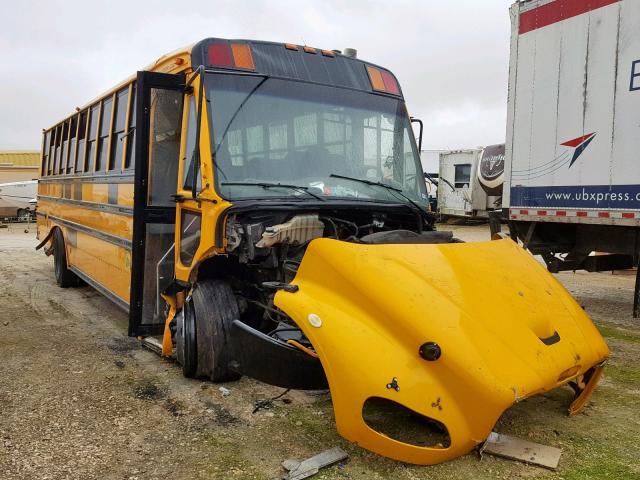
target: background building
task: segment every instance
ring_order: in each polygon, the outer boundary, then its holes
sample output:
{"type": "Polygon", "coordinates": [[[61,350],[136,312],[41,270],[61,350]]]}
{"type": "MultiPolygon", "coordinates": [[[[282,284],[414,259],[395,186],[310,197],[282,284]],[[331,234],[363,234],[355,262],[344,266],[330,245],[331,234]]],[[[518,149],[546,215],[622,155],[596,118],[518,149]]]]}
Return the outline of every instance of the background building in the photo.
{"type": "Polygon", "coordinates": [[[12,182],[16,182],[37,179],[39,175],[38,171],[40,163],[40,151],[0,151],[0,184],[12,182]]]}

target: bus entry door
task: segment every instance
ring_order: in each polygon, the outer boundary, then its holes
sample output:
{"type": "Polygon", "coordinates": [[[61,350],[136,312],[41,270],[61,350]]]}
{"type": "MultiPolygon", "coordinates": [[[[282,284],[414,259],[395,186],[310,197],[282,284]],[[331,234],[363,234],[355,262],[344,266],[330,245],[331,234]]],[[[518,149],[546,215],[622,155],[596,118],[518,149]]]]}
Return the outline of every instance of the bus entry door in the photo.
{"type": "Polygon", "coordinates": [[[136,158],[134,188],[134,221],[133,232],[129,330],[129,336],[146,336],[162,334],[167,307],[160,294],[173,282],[175,270],[175,238],[176,206],[172,195],[176,193],[181,135],[185,76],[150,72],[137,72],[137,107],[136,158]]]}

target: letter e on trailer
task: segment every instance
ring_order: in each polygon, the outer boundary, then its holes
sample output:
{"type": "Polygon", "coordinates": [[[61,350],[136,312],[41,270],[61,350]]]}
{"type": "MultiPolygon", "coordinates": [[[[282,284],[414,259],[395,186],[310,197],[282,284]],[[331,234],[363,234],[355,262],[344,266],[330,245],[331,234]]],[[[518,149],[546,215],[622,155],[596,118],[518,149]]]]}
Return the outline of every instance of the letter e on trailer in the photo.
{"type": "Polygon", "coordinates": [[[640,60],[635,60],[637,61],[632,62],[631,73],[630,87],[630,91],[635,91],[640,90],[640,60]]]}

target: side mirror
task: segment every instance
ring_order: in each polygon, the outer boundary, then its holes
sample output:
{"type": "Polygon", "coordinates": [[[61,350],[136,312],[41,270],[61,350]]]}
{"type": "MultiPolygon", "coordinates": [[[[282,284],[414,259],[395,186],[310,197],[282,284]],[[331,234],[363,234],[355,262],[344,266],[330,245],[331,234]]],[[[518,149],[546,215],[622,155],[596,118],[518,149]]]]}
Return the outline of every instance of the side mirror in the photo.
{"type": "Polygon", "coordinates": [[[417,123],[419,126],[419,134],[417,140],[419,152],[423,151],[422,150],[423,127],[423,121],[417,118],[411,117],[410,116],[410,120],[412,124],[417,123]]]}

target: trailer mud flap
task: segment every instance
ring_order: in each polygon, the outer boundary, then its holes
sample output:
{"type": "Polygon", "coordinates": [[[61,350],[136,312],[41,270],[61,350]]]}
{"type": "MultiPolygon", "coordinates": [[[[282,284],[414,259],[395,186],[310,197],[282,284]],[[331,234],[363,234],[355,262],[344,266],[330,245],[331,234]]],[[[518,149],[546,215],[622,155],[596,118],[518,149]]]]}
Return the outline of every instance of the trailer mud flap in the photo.
{"type": "Polygon", "coordinates": [[[344,437],[376,453],[409,463],[432,465],[465,454],[486,439],[501,414],[514,403],[573,381],[607,358],[608,349],[597,329],[567,291],[529,254],[510,240],[462,244],[428,245],[364,245],[319,238],[310,243],[293,283],[297,292],[278,291],[274,302],[298,324],[314,347],[322,363],[331,390],[337,428],[344,437]],[[408,417],[421,419],[423,428],[433,430],[441,435],[421,435],[416,441],[393,434],[395,424],[408,417]],[[373,402],[382,402],[391,416],[385,422],[370,422],[365,408],[373,402]],[[544,343],[551,336],[560,340],[544,343]]]}

